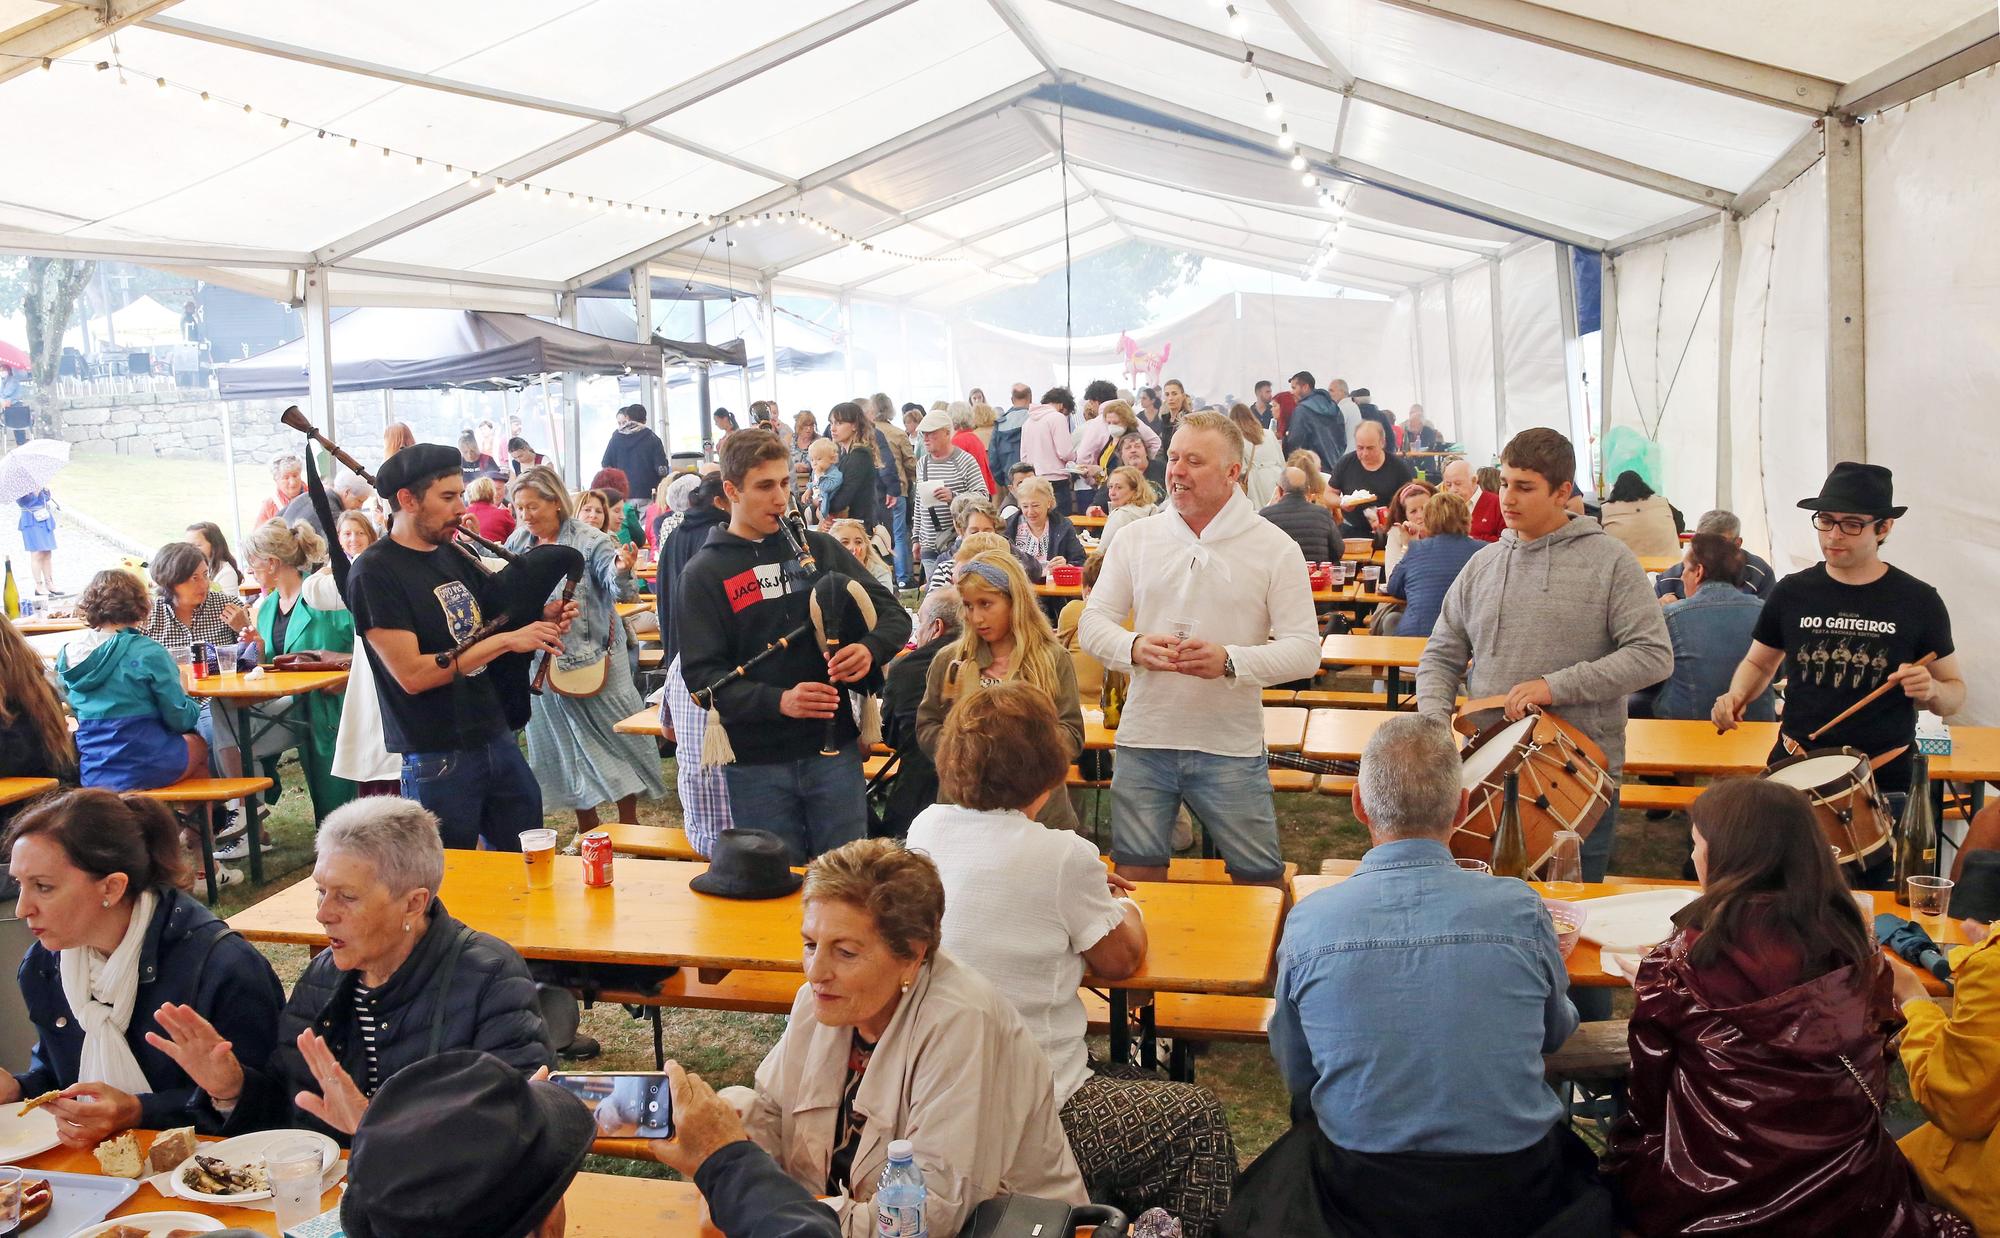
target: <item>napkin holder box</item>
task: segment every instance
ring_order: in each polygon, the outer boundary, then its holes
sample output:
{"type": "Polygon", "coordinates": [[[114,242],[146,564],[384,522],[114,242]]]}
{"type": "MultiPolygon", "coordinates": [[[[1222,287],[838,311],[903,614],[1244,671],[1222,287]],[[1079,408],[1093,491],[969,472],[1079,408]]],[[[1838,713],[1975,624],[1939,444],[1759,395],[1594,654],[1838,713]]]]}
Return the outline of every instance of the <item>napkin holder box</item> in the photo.
{"type": "Polygon", "coordinates": [[[285,1238],[344,1238],[345,1231],[342,1225],[338,1207],[282,1231],[285,1238]]]}
{"type": "Polygon", "coordinates": [[[1951,730],[1941,717],[1929,711],[1919,711],[1915,733],[1917,751],[1930,756],[1949,756],[1952,752],[1951,730]]]}

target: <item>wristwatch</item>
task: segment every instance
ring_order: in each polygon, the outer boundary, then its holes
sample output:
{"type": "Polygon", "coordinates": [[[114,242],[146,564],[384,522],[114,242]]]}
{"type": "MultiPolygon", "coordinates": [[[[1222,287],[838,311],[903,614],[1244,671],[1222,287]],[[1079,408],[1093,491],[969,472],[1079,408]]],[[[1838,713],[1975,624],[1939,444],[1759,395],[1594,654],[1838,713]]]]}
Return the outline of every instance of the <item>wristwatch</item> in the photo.
{"type": "Polygon", "coordinates": [[[1236,678],[1237,672],[1231,655],[1225,653],[1225,660],[1223,672],[1224,678],[1232,680],[1236,678]]]}

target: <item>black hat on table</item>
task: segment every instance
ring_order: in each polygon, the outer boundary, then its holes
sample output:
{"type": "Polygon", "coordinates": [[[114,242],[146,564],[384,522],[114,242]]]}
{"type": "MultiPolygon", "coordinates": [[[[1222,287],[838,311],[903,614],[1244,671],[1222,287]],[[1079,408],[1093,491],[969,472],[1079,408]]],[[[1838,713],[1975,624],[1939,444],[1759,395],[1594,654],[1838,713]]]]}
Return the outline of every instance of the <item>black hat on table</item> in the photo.
{"type": "Polygon", "coordinates": [[[353,1140],[348,1188],[341,1204],[341,1223],[348,1238],[525,1238],[552,1212],[578,1171],[595,1137],[594,1117],[580,1100],[553,1083],[534,1083],[495,1056],[473,1050],[455,1050],[420,1060],[393,1075],[377,1092],[353,1140]]]}
{"type": "Polygon", "coordinates": [[[795,892],[803,882],[803,875],[791,870],[792,859],[787,844],[775,834],[761,830],[736,828],[720,831],[711,849],[709,869],[691,879],[690,888],[705,894],[736,899],[763,899],[783,897],[795,892]]]}
{"type": "Polygon", "coordinates": [[[2000,850],[1978,850],[1967,854],[1951,897],[1949,912],[1954,918],[1973,919],[1989,923],[2000,921],[2000,850]]]}
{"type": "Polygon", "coordinates": [[[1799,501],[1798,508],[1815,511],[1846,512],[1883,519],[1899,518],[1908,508],[1893,504],[1893,474],[1884,466],[1841,460],[1829,473],[1818,496],[1799,501]]]}
{"type": "Polygon", "coordinates": [[[395,452],[377,470],[377,493],[394,505],[401,489],[418,487],[443,476],[461,474],[465,461],[457,448],[437,444],[418,443],[395,452]]]}

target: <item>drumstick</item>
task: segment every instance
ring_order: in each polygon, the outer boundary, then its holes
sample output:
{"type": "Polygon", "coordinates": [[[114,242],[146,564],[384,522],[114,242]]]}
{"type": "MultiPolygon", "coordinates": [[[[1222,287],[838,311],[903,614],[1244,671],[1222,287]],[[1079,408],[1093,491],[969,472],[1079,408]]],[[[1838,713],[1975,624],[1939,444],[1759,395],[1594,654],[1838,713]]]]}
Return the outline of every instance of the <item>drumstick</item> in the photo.
{"type": "MultiPolygon", "coordinates": [[[[1817,740],[1820,736],[1878,699],[1897,684],[1891,679],[1884,682],[1838,715],[1812,732],[1807,737],[1808,743],[1817,740]]],[[[1933,652],[1925,655],[1910,665],[1918,667],[1926,666],[1937,658],[1937,654],[1933,652]]]]}

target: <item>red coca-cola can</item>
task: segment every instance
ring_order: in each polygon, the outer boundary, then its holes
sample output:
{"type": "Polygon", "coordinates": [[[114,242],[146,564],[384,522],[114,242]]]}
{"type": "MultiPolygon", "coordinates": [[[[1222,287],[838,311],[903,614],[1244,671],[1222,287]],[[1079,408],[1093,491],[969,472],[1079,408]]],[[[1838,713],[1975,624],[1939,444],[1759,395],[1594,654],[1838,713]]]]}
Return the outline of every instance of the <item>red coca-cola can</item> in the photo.
{"type": "Polygon", "coordinates": [[[582,863],[585,886],[591,888],[607,888],[613,885],[613,855],[611,839],[609,833],[601,830],[584,833],[579,840],[579,853],[582,863]]]}

